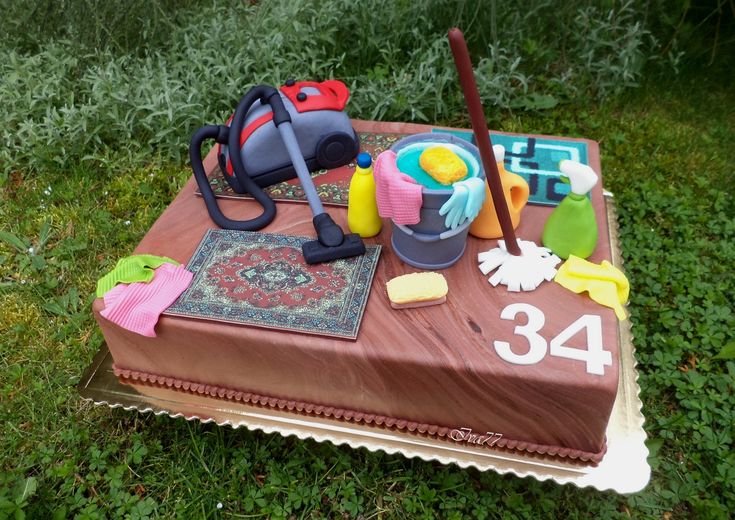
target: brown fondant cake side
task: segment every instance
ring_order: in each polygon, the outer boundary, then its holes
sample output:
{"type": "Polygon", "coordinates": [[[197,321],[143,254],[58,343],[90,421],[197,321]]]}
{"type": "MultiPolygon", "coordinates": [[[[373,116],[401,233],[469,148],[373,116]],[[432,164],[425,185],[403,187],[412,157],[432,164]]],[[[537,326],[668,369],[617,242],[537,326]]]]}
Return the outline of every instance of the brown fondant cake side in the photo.
{"type": "MultiPolygon", "coordinates": [[[[386,280],[416,270],[399,261],[390,250],[390,225],[382,233],[370,242],[387,245],[378,266],[358,338],[356,342],[163,315],[156,327],[157,338],[146,338],[124,330],[98,316],[104,303],[97,299],[94,309],[117,368],[129,374],[148,374],[157,382],[182,381],[226,391],[256,394],[271,400],[321,406],[454,430],[470,430],[481,436],[489,432],[502,434],[507,446],[522,449],[537,446],[595,458],[604,451],[605,431],[617,390],[618,370],[617,322],[613,311],[594,304],[585,296],[572,293],[553,283],[546,283],[532,293],[510,294],[504,287],[492,288],[477,268],[476,253],[495,247],[497,241],[469,238],[465,256],[452,268],[442,271],[450,287],[446,304],[403,311],[391,310],[385,290],[386,280]],[[519,356],[529,349],[527,340],[513,332],[527,320],[520,314],[516,321],[499,319],[503,308],[515,303],[531,305],[544,314],[545,322],[538,333],[549,341],[585,313],[601,317],[603,347],[612,353],[613,363],[600,375],[587,373],[584,362],[548,355],[533,365],[516,365],[501,358],[493,347],[494,340],[509,341],[519,356]]],[[[138,246],[136,252],[166,255],[185,264],[212,223],[191,179],[138,246]]],[[[279,204],[277,219],[263,231],[312,236],[311,216],[306,204],[279,204]]],[[[528,206],[516,232],[520,238],[538,241],[549,208],[528,206]]],[[[599,186],[592,194],[601,238],[591,261],[611,259],[602,196],[599,186]]],[[[260,212],[253,201],[220,201],[224,213],[234,218],[251,218],[260,212]]],[[[389,124],[370,128],[374,131],[426,131],[426,127],[389,124]]],[[[346,210],[329,208],[336,221],[346,229],[346,210]]],[[[599,162],[594,143],[590,143],[591,166],[599,173],[599,162]]],[[[583,333],[567,341],[573,346],[584,347],[583,333]]]]}
{"type": "Polygon", "coordinates": [[[245,392],[207,384],[198,383],[157,375],[122,369],[113,366],[114,373],[124,383],[140,388],[140,386],[170,388],[184,392],[240,402],[252,405],[288,411],[301,414],[319,416],[427,435],[458,443],[467,442],[490,449],[499,449],[507,451],[522,451],[536,455],[570,459],[583,463],[599,463],[606,451],[604,443],[601,452],[591,453],[579,450],[519,441],[505,437],[497,437],[493,433],[477,434],[461,429],[456,429],[361,411],[279,398],[251,392],[245,392]]]}

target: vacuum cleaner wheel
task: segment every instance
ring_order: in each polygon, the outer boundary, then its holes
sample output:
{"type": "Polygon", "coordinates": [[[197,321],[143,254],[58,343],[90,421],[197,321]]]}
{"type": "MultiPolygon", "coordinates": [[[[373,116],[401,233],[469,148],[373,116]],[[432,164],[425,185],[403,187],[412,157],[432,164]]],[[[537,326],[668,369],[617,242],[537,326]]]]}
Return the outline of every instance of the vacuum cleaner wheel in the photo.
{"type": "Polygon", "coordinates": [[[316,157],[320,165],[324,168],[328,169],[333,168],[349,163],[351,159],[355,157],[359,148],[359,144],[355,136],[342,132],[332,132],[322,137],[316,147],[316,157]]]}

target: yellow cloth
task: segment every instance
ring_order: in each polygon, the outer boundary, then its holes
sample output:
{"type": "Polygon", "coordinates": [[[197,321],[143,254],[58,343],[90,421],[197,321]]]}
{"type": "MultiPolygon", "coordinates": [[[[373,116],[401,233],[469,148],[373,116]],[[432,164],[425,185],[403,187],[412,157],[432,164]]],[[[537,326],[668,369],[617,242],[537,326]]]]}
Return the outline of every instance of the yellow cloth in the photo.
{"type": "Polygon", "coordinates": [[[567,260],[559,269],[553,281],[576,293],[587,291],[591,299],[600,304],[614,309],[618,319],[625,320],[627,316],[623,306],[627,301],[629,293],[629,282],[623,273],[607,261],[603,261],[600,265],[589,262],[571,254],[567,260]]]}

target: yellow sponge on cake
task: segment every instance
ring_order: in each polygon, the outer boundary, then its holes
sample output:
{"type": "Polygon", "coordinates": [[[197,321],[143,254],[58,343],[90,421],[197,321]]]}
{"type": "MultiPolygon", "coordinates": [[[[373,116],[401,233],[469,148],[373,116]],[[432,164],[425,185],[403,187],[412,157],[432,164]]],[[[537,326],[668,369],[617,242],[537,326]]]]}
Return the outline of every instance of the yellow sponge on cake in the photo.
{"type": "Polygon", "coordinates": [[[388,281],[386,285],[389,299],[392,307],[396,309],[419,307],[444,303],[448,292],[447,282],[443,275],[433,272],[421,272],[398,276],[388,281]]]}
{"type": "Polygon", "coordinates": [[[467,166],[458,155],[446,147],[438,146],[434,146],[426,149],[422,152],[419,158],[419,163],[422,169],[435,180],[444,185],[449,185],[464,178],[468,172],[467,166]]]}

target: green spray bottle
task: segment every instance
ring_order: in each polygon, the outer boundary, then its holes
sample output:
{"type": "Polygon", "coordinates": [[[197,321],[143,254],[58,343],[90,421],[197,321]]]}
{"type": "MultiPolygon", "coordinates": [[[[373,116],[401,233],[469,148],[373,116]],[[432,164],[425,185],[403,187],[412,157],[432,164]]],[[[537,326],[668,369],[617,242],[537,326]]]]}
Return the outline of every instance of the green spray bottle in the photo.
{"type": "Polygon", "coordinates": [[[579,162],[568,160],[562,160],[559,164],[559,168],[562,174],[562,180],[570,184],[571,191],[552,212],[545,224],[541,242],[560,258],[565,259],[572,255],[585,259],[591,255],[595,249],[598,237],[598,230],[593,206],[587,195],[598,181],[598,176],[590,167],[579,162]]]}

